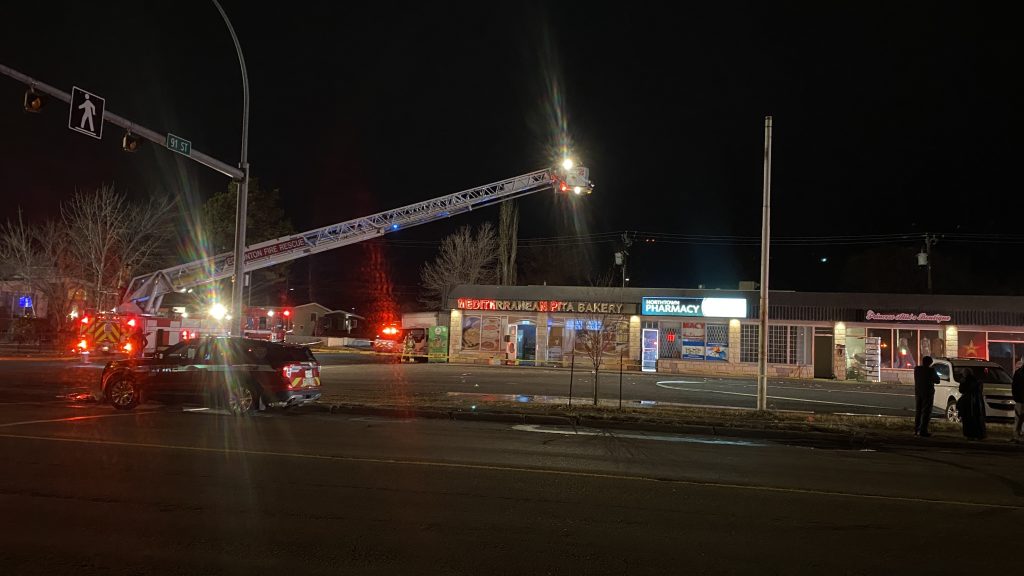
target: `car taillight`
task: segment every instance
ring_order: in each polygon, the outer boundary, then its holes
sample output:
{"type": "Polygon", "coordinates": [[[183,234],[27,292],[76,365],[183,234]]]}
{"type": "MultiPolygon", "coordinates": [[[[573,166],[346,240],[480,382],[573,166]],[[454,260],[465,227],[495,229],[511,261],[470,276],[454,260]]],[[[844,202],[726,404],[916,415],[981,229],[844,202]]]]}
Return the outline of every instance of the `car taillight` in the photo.
{"type": "Polygon", "coordinates": [[[312,366],[300,363],[290,363],[285,365],[281,368],[282,376],[289,388],[297,388],[306,385],[319,385],[319,381],[314,380],[319,378],[319,365],[315,364],[312,366]],[[309,382],[305,380],[307,377],[306,371],[311,372],[311,376],[315,382],[309,382]]]}

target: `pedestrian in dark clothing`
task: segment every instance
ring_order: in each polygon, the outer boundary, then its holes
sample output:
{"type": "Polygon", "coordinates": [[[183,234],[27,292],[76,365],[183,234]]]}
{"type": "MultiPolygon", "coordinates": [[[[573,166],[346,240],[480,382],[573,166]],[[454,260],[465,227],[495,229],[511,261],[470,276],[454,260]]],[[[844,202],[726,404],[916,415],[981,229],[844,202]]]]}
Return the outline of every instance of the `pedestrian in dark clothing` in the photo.
{"type": "Polygon", "coordinates": [[[933,407],[935,391],[935,385],[939,383],[939,377],[932,365],[934,360],[929,356],[925,356],[920,365],[914,368],[915,394],[915,436],[927,437],[931,436],[928,429],[933,407]]]}
{"type": "Polygon", "coordinates": [[[1015,419],[1013,440],[1019,444],[1024,438],[1024,431],[1021,430],[1024,425],[1024,361],[1021,365],[1015,372],[1012,381],[1012,396],[1015,402],[1015,419]]]}
{"type": "Polygon", "coordinates": [[[965,368],[960,379],[959,389],[961,396],[957,403],[958,412],[961,419],[964,436],[969,439],[982,440],[986,437],[984,394],[983,384],[971,368],[965,368]]]}

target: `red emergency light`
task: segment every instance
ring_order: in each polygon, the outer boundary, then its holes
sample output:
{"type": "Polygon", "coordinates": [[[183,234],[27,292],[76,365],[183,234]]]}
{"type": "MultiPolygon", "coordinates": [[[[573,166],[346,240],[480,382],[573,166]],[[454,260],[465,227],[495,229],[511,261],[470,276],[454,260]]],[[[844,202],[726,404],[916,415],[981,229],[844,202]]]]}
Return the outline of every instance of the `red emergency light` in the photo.
{"type": "Polygon", "coordinates": [[[127,325],[131,327],[135,327],[136,325],[136,321],[134,318],[127,320],[127,325]]]}
{"type": "Polygon", "coordinates": [[[83,316],[81,320],[81,323],[84,324],[88,324],[90,320],[91,319],[87,316],[83,316]]]}
{"type": "Polygon", "coordinates": [[[283,314],[285,317],[289,317],[291,315],[291,311],[289,310],[285,310],[284,309],[283,314]]]}

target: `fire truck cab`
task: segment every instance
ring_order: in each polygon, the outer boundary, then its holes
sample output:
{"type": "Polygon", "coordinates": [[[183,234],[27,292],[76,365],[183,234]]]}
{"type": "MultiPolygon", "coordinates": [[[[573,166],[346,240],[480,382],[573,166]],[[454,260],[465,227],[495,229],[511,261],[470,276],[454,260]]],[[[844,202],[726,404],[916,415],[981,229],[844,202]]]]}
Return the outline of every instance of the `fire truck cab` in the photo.
{"type": "Polygon", "coordinates": [[[247,307],[245,311],[245,320],[244,337],[253,339],[266,340],[272,342],[284,342],[286,335],[292,332],[292,325],[291,310],[287,308],[261,307],[247,307]]]}

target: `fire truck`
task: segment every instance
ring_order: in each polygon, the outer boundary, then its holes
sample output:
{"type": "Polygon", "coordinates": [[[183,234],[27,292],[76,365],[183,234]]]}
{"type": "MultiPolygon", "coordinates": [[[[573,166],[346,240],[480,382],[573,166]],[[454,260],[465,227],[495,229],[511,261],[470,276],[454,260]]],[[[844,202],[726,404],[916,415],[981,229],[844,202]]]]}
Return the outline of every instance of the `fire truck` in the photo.
{"type": "Polygon", "coordinates": [[[71,352],[81,354],[124,354],[132,357],[151,356],[156,352],[182,341],[206,335],[221,335],[226,333],[219,323],[206,318],[162,317],[110,312],[111,313],[87,313],[78,320],[78,331],[71,352]]]}

